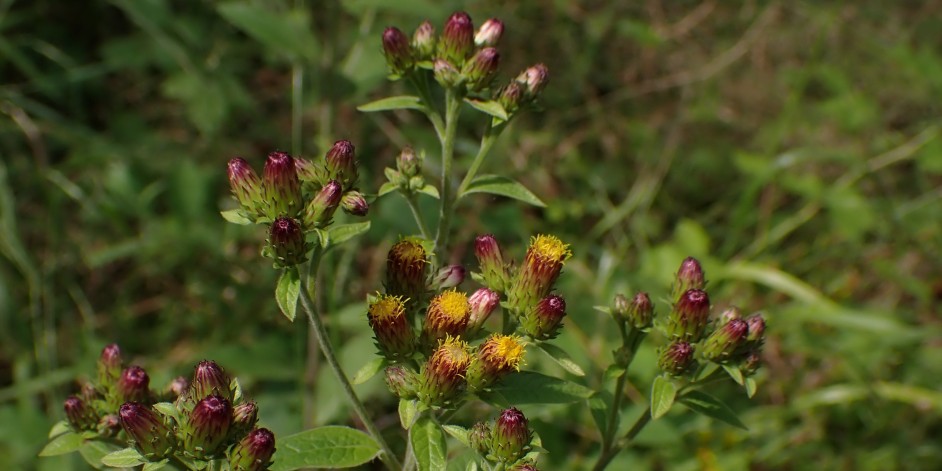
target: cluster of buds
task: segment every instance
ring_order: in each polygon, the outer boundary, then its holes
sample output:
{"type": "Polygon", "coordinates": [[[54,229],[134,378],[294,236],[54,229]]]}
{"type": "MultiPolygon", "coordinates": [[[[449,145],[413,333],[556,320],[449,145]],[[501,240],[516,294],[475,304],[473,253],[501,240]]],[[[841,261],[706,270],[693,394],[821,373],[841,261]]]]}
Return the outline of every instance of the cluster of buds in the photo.
{"type": "Polygon", "coordinates": [[[64,405],[67,422],[75,432],[92,432],[91,439],[113,440],[127,439],[146,460],[155,462],[174,456],[190,462],[229,461],[229,470],[258,471],[268,469],[274,452],[274,436],[269,430],[257,427],[258,411],[255,403],[243,399],[237,384],[213,361],[203,361],[197,365],[191,378],[176,377],[163,391],[151,391],[147,373],[139,366],[125,366],[118,345],[110,345],[104,348],[98,362],[98,382],[86,384],[79,395],[69,397],[64,405]]]}
{"type": "Polygon", "coordinates": [[[470,447],[490,462],[502,463],[506,469],[519,470],[536,470],[535,466],[526,454],[532,449],[531,442],[533,435],[527,419],[521,411],[515,408],[511,408],[502,411],[494,421],[476,423],[469,431],[468,438],[470,447]]]}
{"type": "Polygon", "coordinates": [[[409,147],[405,147],[396,158],[396,169],[385,168],[384,173],[388,181],[379,189],[379,195],[383,195],[391,191],[397,190],[402,193],[409,199],[418,193],[425,192],[437,197],[437,189],[433,186],[427,184],[422,172],[422,167],[424,158],[421,154],[417,154],[413,148],[409,147]]]}
{"type": "Polygon", "coordinates": [[[233,194],[240,204],[239,214],[240,219],[259,224],[269,224],[267,245],[263,250],[264,255],[273,259],[277,267],[289,267],[304,262],[311,247],[307,240],[307,233],[327,228],[337,208],[351,215],[362,216],[367,214],[369,207],[364,195],[356,188],[358,176],[355,148],[349,141],[342,140],[336,142],[321,160],[311,161],[295,157],[283,152],[272,152],[266,159],[261,179],[246,160],[237,157],[228,162],[228,174],[233,194]]]}
{"type": "Polygon", "coordinates": [[[444,87],[464,93],[479,94],[502,105],[509,115],[534,101],[539,95],[548,80],[548,69],[542,64],[535,65],[525,70],[503,87],[492,87],[498,71],[501,57],[497,46],[504,32],[504,24],[497,18],[488,19],[476,30],[470,16],[464,12],[455,12],[446,21],[440,36],[436,35],[434,26],[425,20],[415,31],[410,39],[404,32],[393,26],[385,30],[382,37],[383,51],[393,80],[430,70],[438,83],[444,87]]]}

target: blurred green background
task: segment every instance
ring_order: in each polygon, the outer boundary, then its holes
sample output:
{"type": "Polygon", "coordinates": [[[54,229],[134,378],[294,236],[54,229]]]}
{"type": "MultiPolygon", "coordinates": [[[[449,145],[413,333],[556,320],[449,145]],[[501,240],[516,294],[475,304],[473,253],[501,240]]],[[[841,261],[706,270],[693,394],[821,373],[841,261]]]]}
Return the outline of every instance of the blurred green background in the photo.
{"type": "MultiPolygon", "coordinates": [[[[519,258],[530,234],[554,233],[573,245],[575,255],[561,281],[571,317],[558,343],[572,351],[596,388],[615,345],[610,321],[590,306],[608,303],[615,293],[643,289],[662,299],[681,259],[690,254],[704,262],[714,305],[764,311],[770,328],[759,392],[751,401],[731,384],[717,392],[741,411],[750,431],[740,431],[679,409],[651,425],[609,469],[834,469],[843,470],[942,469],[942,327],[942,140],[939,136],[942,93],[942,4],[936,2],[842,1],[512,1],[354,0],[348,1],[0,0],[0,461],[5,469],[87,469],[78,456],[38,460],[49,426],[62,417],[61,402],[88,375],[102,346],[114,341],[150,372],[155,387],[189,371],[197,360],[211,357],[229,368],[260,403],[262,423],[282,435],[327,422],[355,425],[332,377],[309,352],[307,325],[287,323],[271,297],[276,273],[257,253],[264,236],[258,228],[225,224],[217,211],[233,207],[225,175],[225,161],[240,154],[260,167],[264,155],[275,148],[313,157],[342,137],[357,144],[364,191],[375,192],[402,145],[437,151],[434,136],[417,113],[361,114],[355,106],[405,89],[387,82],[378,34],[390,24],[409,32],[426,17],[439,27],[451,11],[464,8],[478,23],[494,15],[507,25],[501,45],[503,78],[542,60],[552,71],[540,113],[526,114],[501,138],[484,170],[513,175],[549,204],[544,210],[481,195],[461,207],[452,259],[469,263],[472,236],[491,231],[519,258]]],[[[392,194],[373,203],[371,232],[328,256],[321,300],[348,372],[354,373],[374,352],[361,301],[381,284],[385,252],[396,236],[415,232],[403,201],[392,194]]],[[[597,436],[584,403],[525,409],[549,452],[542,469],[587,469],[598,452],[597,436]]],[[[399,426],[393,399],[376,378],[359,387],[382,427],[394,434],[399,426]]],[[[648,347],[632,372],[635,402],[643,403],[655,367],[648,347]]],[[[479,136],[471,125],[462,130],[459,152],[474,151],[479,136]]],[[[493,412],[481,406],[458,418],[463,425],[493,412]]],[[[531,354],[530,366],[565,375],[531,354]]],[[[630,423],[641,409],[629,407],[622,421],[630,423]]]]}

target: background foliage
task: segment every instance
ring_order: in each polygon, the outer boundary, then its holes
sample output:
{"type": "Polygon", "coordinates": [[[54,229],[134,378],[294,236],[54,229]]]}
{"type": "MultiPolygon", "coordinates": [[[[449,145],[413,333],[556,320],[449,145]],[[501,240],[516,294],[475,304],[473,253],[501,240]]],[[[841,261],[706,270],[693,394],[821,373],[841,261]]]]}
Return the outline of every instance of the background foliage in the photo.
{"type": "MultiPolygon", "coordinates": [[[[823,469],[942,469],[939,309],[942,298],[942,143],[938,128],[942,88],[942,6],[932,2],[781,2],[657,1],[635,2],[366,0],[295,2],[128,0],[72,2],[2,0],[0,13],[0,462],[13,469],[85,469],[79,458],[36,459],[50,425],[61,417],[61,400],[76,388],[73,377],[91,374],[100,347],[116,340],[161,384],[212,357],[238,375],[263,412],[262,423],[282,436],[316,424],[353,423],[332,377],[317,364],[304,323],[288,324],[271,299],[276,272],[256,252],[262,233],[224,223],[217,211],[231,207],[223,165],[235,154],[258,160],[274,148],[314,156],[342,137],[357,143],[365,191],[375,191],[401,145],[433,148],[434,136],[414,131],[420,115],[361,115],[354,107],[390,91],[378,39],[383,26],[395,24],[407,30],[426,18],[439,25],[454,9],[466,9],[479,22],[493,15],[505,21],[506,76],[537,60],[547,62],[553,79],[542,100],[545,113],[528,115],[500,140],[489,164],[515,175],[549,205],[544,210],[483,196],[462,209],[454,261],[469,261],[472,236],[490,231],[519,254],[531,233],[550,232],[573,244],[575,255],[561,281],[570,306],[568,326],[560,340],[598,385],[614,344],[608,319],[590,308],[621,292],[645,289],[662,298],[682,257],[696,255],[704,263],[714,300],[735,299],[745,310],[763,309],[771,329],[758,396],[751,401],[731,385],[726,399],[745,411],[746,432],[675,411],[643,431],[637,447],[612,464],[650,469],[803,469],[811,462],[823,469]]],[[[327,259],[325,309],[351,375],[374,351],[365,321],[364,295],[379,287],[385,253],[394,237],[414,231],[402,200],[388,197],[373,203],[371,232],[327,259]]],[[[550,451],[546,469],[583,469],[599,450],[585,405],[523,408],[550,451]]],[[[385,428],[398,429],[394,399],[377,378],[359,387],[385,428]]],[[[633,373],[646,384],[654,374],[653,351],[642,351],[633,373]]],[[[531,353],[527,363],[562,376],[546,359],[531,353]]],[[[477,137],[467,132],[458,149],[473,148],[477,137]]],[[[466,424],[488,410],[468,410],[466,424]]]]}

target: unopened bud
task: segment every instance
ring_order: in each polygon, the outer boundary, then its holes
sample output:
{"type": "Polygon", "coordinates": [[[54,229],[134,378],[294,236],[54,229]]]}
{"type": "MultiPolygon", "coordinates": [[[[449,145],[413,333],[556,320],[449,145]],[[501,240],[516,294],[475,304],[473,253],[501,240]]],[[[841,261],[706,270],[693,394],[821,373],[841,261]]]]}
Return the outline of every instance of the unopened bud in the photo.
{"type": "Polygon", "coordinates": [[[703,290],[706,284],[704,272],[699,261],[692,257],[687,257],[681,264],[676,276],[673,292],[673,297],[675,301],[685,292],[690,289],[703,290]]]}
{"type": "Polygon", "coordinates": [[[654,314],[653,304],[647,293],[640,292],[635,295],[624,314],[626,322],[636,329],[644,329],[652,326],[654,314]]]}
{"type": "Polygon", "coordinates": [[[148,400],[150,395],[149,386],[149,377],[144,369],[138,366],[131,366],[123,371],[120,378],[117,383],[116,392],[120,402],[144,402],[148,400]]]}
{"type": "Polygon", "coordinates": [[[489,288],[497,292],[502,292],[508,287],[509,281],[509,277],[507,271],[507,265],[503,259],[501,249],[499,244],[493,235],[487,234],[476,237],[475,241],[475,253],[481,274],[484,279],[484,284],[489,288]]]}
{"type": "Polygon", "coordinates": [[[82,399],[76,396],[70,396],[64,403],[64,409],[66,416],[68,422],[73,429],[77,431],[96,429],[99,419],[94,409],[82,399]]]}
{"type": "Polygon", "coordinates": [[[540,300],[549,294],[561,272],[565,261],[572,256],[569,246],[556,237],[549,235],[538,235],[532,238],[524,260],[508,292],[508,302],[514,309],[522,312],[531,308],[540,300]]]}
{"type": "Polygon", "coordinates": [[[119,416],[115,414],[109,414],[102,417],[99,421],[97,427],[97,431],[101,436],[110,437],[116,436],[122,428],[120,421],[119,416]]]}
{"type": "Polygon", "coordinates": [[[133,441],[135,446],[142,455],[150,460],[157,460],[170,454],[175,444],[172,431],[166,426],[160,416],[154,411],[145,405],[135,402],[129,402],[122,405],[119,409],[119,418],[121,426],[133,441]]]}
{"type": "Polygon", "coordinates": [[[719,326],[723,326],[733,320],[742,318],[740,309],[734,306],[731,306],[722,312],[719,317],[719,326]]]}
{"type": "Polygon", "coordinates": [[[230,378],[218,364],[209,360],[200,361],[195,367],[191,387],[190,397],[192,401],[196,402],[210,395],[217,395],[231,401],[233,396],[230,384],[230,378]]]}
{"type": "Polygon", "coordinates": [[[340,205],[344,212],[356,216],[367,216],[369,209],[369,204],[362,192],[351,190],[343,194],[340,205]]]}
{"type": "Polygon", "coordinates": [[[499,305],[500,299],[500,294],[487,288],[480,288],[471,295],[468,299],[470,310],[469,320],[466,332],[466,336],[472,336],[478,332],[486,321],[499,305]]]}
{"type": "Polygon", "coordinates": [[[421,173],[421,162],[419,158],[411,147],[404,147],[397,158],[397,168],[401,174],[408,178],[413,177],[421,173]]]}
{"type": "Polygon", "coordinates": [[[548,82],[548,78],[549,74],[548,69],[544,64],[537,64],[527,69],[517,77],[517,81],[524,85],[524,89],[526,93],[527,98],[531,100],[538,97],[548,82]]]}
{"type": "Polygon", "coordinates": [[[392,246],[388,253],[386,280],[385,284],[387,293],[397,296],[401,296],[411,309],[422,303],[421,298],[425,290],[425,285],[429,264],[427,252],[419,240],[419,239],[409,237],[401,240],[392,246]]]}
{"type": "Polygon", "coordinates": [[[715,330],[704,342],[701,347],[702,356],[710,361],[721,362],[729,359],[746,340],[748,329],[748,324],[741,319],[734,319],[715,330]]]}
{"type": "Polygon", "coordinates": [[[672,343],[662,350],[658,361],[658,365],[660,369],[674,376],[680,376],[691,370],[695,362],[694,357],[694,348],[690,343],[682,341],[677,341],[672,343]]]}
{"type": "Polygon", "coordinates": [[[497,49],[492,47],[487,47],[477,52],[470,60],[466,62],[462,71],[467,80],[467,86],[470,91],[478,91],[487,88],[490,84],[497,72],[499,67],[500,55],[497,49]]]}
{"type": "Polygon", "coordinates": [[[227,437],[233,420],[233,413],[231,403],[226,399],[217,395],[210,395],[197,402],[190,414],[183,428],[183,443],[186,450],[198,458],[211,458],[219,449],[227,437]]]}
{"type": "Polygon", "coordinates": [[[423,21],[414,33],[412,40],[412,47],[416,57],[419,60],[427,61],[432,59],[434,55],[436,45],[435,30],[432,24],[427,21],[423,21]]]}
{"type": "Polygon", "coordinates": [[[497,100],[508,114],[512,114],[523,104],[525,96],[524,86],[520,83],[516,81],[513,81],[501,89],[497,100]]]}
{"type": "Polygon", "coordinates": [[[327,179],[339,181],[346,190],[356,184],[358,176],[355,147],[349,140],[339,140],[334,143],[332,147],[327,153],[325,159],[325,166],[327,173],[327,179]]]}
{"type": "Polygon", "coordinates": [[[488,387],[507,375],[519,370],[525,352],[523,343],[520,337],[509,335],[493,334],[479,347],[470,364],[466,376],[470,391],[479,391],[488,387]]]}
{"type": "Polygon", "coordinates": [[[238,443],[233,448],[229,455],[229,462],[231,471],[262,471],[268,469],[271,462],[271,458],[275,452],[275,438],[273,433],[267,429],[263,428],[254,429],[238,443]]]}
{"type": "Polygon", "coordinates": [[[453,64],[446,60],[442,59],[435,59],[433,65],[433,71],[435,80],[442,86],[446,88],[451,88],[456,86],[463,81],[460,72],[453,64]]]}
{"type": "Polygon", "coordinates": [[[548,340],[554,338],[558,333],[562,320],[566,314],[566,304],[564,299],[560,296],[553,294],[542,299],[533,307],[527,310],[521,319],[521,326],[524,332],[535,340],[548,340]]]}
{"type": "Polygon", "coordinates": [[[415,372],[409,368],[401,365],[388,366],[385,370],[385,382],[391,393],[402,399],[408,399],[416,396],[416,385],[417,377],[415,372]]]}
{"type": "Polygon", "coordinates": [[[446,22],[438,47],[438,52],[439,56],[460,67],[471,54],[473,50],[474,44],[473,38],[474,34],[474,29],[472,21],[469,15],[464,12],[454,12],[446,22]]]}
{"type": "Polygon", "coordinates": [[[392,73],[399,75],[403,74],[411,70],[414,65],[415,59],[412,52],[408,37],[400,30],[394,27],[389,27],[384,32],[382,38],[382,44],[385,57],[388,65],[392,73]]]}
{"type": "Polygon", "coordinates": [[[456,337],[465,333],[470,317],[470,306],[466,294],[455,290],[447,290],[435,297],[430,301],[423,327],[423,339],[425,345],[432,346],[449,336],[456,337]]]}
{"type": "Polygon", "coordinates": [[[284,217],[280,217],[275,219],[271,226],[268,242],[271,256],[279,267],[290,267],[303,263],[306,259],[307,249],[307,245],[303,231],[298,221],[292,218],[284,217]]]}
{"type": "Polygon", "coordinates": [[[343,196],[342,190],[342,186],[337,180],[332,180],[327,183],[309,203],[305,209],[303,221],[306,227],[311,228],[324,228],[329,224],[336,209],[340,204],[343,196]]]}
{"type": "Polygon", "coordinates": [[[107,390],[114,387],[123,369],[123,361],[120,347],[116,344],[111,344],[103,348],[97,364],[98,379],[98,383],[107,390]]]}
{"type": "Polygon", "coordinates": [[[464,267],[460,265],[447,265],[449,266],[442,267],[431,281],[429,288],[434,291],[456,287],[464,281],[466,271],[464,267]]]}
{"type": "Polygon", "coordinates": [[[761,314],[754,314],[746,319],[748,326],[748,332],[747,339],[752,345],[760,346],[764,341],[764,336],[766,325],[764,318],[761,314]]]}
{"type": "Polygon", "coordinates": [[[708,323],[710,306],[709,298],[706,292],[698,289],[691,289],[684,292],[674,306],[668,319],[667,333],[671,338],[696,342],[701,338],[708,323]]]}
{"type": "Polygon", "coordinates": [[[294,158],[295,168],[299,179],[303,182],[316,183],[314,184],[323,185],[326,181],[326,172],[320,164],[301,158],[294,158]]]}
{"type": "Polygon", "coordinates": [[[492,439],[491,454],[503,462],[512,463],[521,458],[525,453],[530,442],[531,436],[527,419],[521,411],[515,408],[510,408],[501,412],[492,431],[492,439]]]}
{"type": "Polygon", "coordinates": [[[232,191],[244,211],[253,219],[259,216],[260,214],[258,205],[263,201],[261,180],[245,159],[237,157],[229,161],[228,166],[228,175],[232,191]]]}
{"type": "Polygon", "coordinates": [[[466,372],[471,360],[467,343],[455,337],[447,337],[430,356],[419,375],[417,391],[418,398],[426,405],[439,406],[447,404],[466,388],[465,378],[466,372]]]}
{"type": "Polygon", "coordinates": [[[474,424],[469,431],[468,438],[470,448],[482,455],[486,456],[489,452],[492,440],[491,429],[488,422],[479,422],[474,424]]]}
{"type": "Polygon", "coordinates": [[[402,359],[408,357],[415,349],[415,338],[406,311],[406,307],[401,297],[389,295],[380,295],[368,305],[368,322],[374,332],[377,347],[388,359],[402,359]]]}
{"type": "Polygon", "coordinates": [[[239,404],[233,408],[233,419],[232,424],[233,436],[241,436],[254,428],[258,419],[258,409],[257,405],[254,401],[250,401],[239,404]]]}
{"type": "Polygon", "coordinates": [[[491,18],[484,22],[477,31],[474,37],[475,44],[479,47],[491,47],[496,46],[503,34],[504,30],[504,25],[499,19],[491,18]]]}
{"type": "Polygon", "coordinates": [[[264,199],[266,204],[265,215],[272,220],[282,216],[294,216],[301,208],[301,186],[295,166],[294,159],[285,152],[271,152],[268,157],[265,164],[263,181],[262,185],[264,199]]]}

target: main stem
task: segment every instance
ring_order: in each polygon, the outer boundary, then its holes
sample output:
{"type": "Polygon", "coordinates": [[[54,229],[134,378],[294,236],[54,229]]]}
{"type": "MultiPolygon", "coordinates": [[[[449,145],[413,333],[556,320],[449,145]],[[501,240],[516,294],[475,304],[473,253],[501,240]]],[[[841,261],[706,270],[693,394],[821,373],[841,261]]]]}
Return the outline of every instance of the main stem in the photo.
{"type": "Polygon", "coordinates": [[[630,443],[651,420],[651,410],[649,406],[636,421],[628,432],[615,444],[601,454],[592,471],[600,471],[605,469],[615,456],[630,443]]]}
{"type": "Polygon", "coordinates": [[[461,100],[454,88],[447,88],[445,99],[446,103],[445,124],[445,131],[442,141],[442,167],[440,195],[441,202],[439,223],[434,246],[434,251],[438,264],[444,264],[443,253],[446,249],[449,235],[454,202],[454,196],[452,186],[452,168],[454,156],[455,137],[460,110],[461,100]]]}
{"type": "Polygon", "coordinates": [[[470,166],[458,189],[457,194],[460,195],[464,193],[476,175],[485,158],[501,132],[506,125],[506,121],[495,126],[492,124],[488,124],[481,141],[481,144],[478,152],[470,166]]]}
{"type": "Polygon", "coordinates": [[[620,413],[621,405],[624,395],[624,389],[627,378],[627,371],[634,357],[644,335],[644,333],[632,327],[629,327],[630,331],[626,333],[624,326],[620,326],[623,342],[623,348],[627,349],[628,355],[624,365],[624,370],[617,380],[615,388],[613,392],[613,402],[609,411],[606,430],[603,432],[602,457],[606,456],[616,447],[614,441],[618,423],[617,418],[620,413]]]}
{"type": "Polygon", "coordinates": [[[320,263],[320,251],[316,249],[312,259],[308,266],[308,270],[301,282],[300,296],[301,304],[316,335],[318,344],[328,364],[335,374],[342,387],[345,395],[369,433],[381,448],[380,459],[389,470],[398,471],[402,469],[400,462],[384,439],[374,423],[370,418],[364,406],[358,397],[346,375],[340,365],[328,336],[321,317],[315,310],[313,301],[308,289],[308,284],[312,272],[316,273],[320,263]]]}

